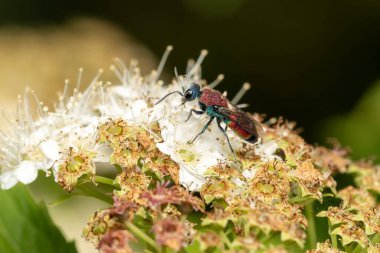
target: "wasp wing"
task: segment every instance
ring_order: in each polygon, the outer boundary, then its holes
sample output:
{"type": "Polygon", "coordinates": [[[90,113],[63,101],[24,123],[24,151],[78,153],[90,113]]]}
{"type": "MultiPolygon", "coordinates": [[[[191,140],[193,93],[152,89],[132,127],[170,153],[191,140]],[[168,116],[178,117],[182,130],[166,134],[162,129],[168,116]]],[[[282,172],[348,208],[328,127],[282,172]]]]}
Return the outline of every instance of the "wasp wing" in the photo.
{"type": "Polygon", "coordinates": [[[217,107],[216,110],[225,117],[229,120],[233,121],[246,131],[259,137],[263,135],[263,129],[260,123],[251,117],[245,112],[236,107],[232,110],[224,107],[217,107]]]}

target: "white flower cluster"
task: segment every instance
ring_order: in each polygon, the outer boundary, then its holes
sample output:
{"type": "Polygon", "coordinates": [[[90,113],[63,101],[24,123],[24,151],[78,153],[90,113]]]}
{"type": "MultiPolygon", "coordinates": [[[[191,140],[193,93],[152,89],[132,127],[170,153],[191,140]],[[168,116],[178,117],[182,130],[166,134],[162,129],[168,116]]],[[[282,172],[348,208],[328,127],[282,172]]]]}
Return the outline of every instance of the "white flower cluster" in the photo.
{"type": "MultiPolygon", "coordinates": [[[[111,66],[111,70],[120,78],[120,84],[114,85],[104,84],[99,80],[100,72],[84,92],[79,91],[80,77],[72,95],[68,95],[68,82],[55,109],[51,111],[42,104],[31,90],[26,90],[24,95],[19,100],[16,118],[16,122],[10,121],[9,131],[0,131],[0,180],[1,188],[6,189],[10,188],[18,182],[26,184],[30,183],[36,179],[39,170],[56,175],[58,167],[68,150],[73,149],[77,151],[89,151],[95,154],[94,162],[109,162],[111,151],[105,144],[100,145],[96,143],[98,125],[110,118],[122,119],[131,124],[141,126],[148,130],[153,122],[158,122],[161,129],[162,142],[156,144],[158,149],[172,158],[180,167],[180,183],[190,190],[198,190],[205,181],[204,174],[207,168],[227,159],[233,159],[233,155],[230,150],[227,141],[215,124],[211,124],[208,131],[202,135],[192,144],[188,144],[202,129],[208,120],[207,115],[194,116],[184,123],[191,109],[198,105],[194,102],[179,107],[181,100],[177,95],[170,96],[161,103],[156,105],[157,100],[172,91],[184,91],[193,83],[205,84],[201,77],[201,69],[200,65],[208,51],[203,50],[197,61],[189,61],[185,77],[177,77],[172,83],[166,86],[159,79],[165,62],[172,49],[169,45],[157,69],[147,76],[142,77],[136,62],[132,61],[130,66],[126,66],[119,60],[115,60],[115,66],[111,66]],[[32,104],[31,99],[36,101],[37,107],[37,115],[32,116],[31,110],[32,104]]],[[[234,148],[239,148],[242,142],[238,137],[231,135],[231,143],[234,148]]],[[[209,85],[214,87],[222,80],[221,76],[209,85]]]]}

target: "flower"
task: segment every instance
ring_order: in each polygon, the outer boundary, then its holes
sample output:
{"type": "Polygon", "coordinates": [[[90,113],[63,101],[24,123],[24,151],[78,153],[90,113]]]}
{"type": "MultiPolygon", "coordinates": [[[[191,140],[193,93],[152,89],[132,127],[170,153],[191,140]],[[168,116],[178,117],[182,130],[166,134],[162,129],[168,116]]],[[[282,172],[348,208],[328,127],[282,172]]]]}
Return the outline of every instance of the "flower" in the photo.
{"type": "Polygon", "coordinates": [[[129,231],[118,229],[120,230],[111,230],[106,233],[102,238],[99,243],[99,248],[100,252],[105,253],[132,253],[133,251],[129,244],[129,241],[134,240],[136,240],[134,236],[128,232],[129,231]]]}
{"type": "Polygon", "coordinates": [[[149,75],[145,77],[141,76],[140,69],[138,66],[137,61],[133,60],[128,68],[123,62],[118,59],[115,59],[115,65],[111,66],[111,69],[119,79],[121,83],[106,88],[107,96],[104,97],[105,103],[98,108],[100,112],[108,117],[121,119],[138,124],[146,126],[152,121],[153,102],[152,99],[160,97],[166,93],[168,88],[163,86],[163,82],[159,80],[160,74],[168,56],[174,47],[168,46],[160,63],[158,68],[149,75]]]}
{"type": "Polygon", "coordinates": [[[217,129],[216,125],[211,125],[209,131],[198,137],[193,144],[187,143],[195,137],[197,133],[201,131],[205,123],[205,119],[201,120],[194,117],[185,122],[188,112],[186,111],[178,111],[173,113],[166,119],[159,120],[161,131],[161,136],[164,141],[156,144],[160,151],[170,156],[172,160],[179,164],[180,168],[179,173],[179,179],[180,183],[190,190],[195,191],[199,190],[206,181],[204,175],[207,169],[218,164],[221,160],[225,160],[228,156],[232,155],[222,133],[217,129]],[[190,128],[195,131],[189,131],[190,128]]]}
{"type": "MultiPolygon", "coordinates": [[[[205,175],[207,169],[218,164],[222,161],[230,159],[234,156],[229,148],[226,137],[220,131],[215,122],[210,125],[207,130],[201,135],[191,144],[189,144],[202,130],[209,119],[208,115],[201,116],[193,115],[189,118],[190,109],[196,109],[197,105],[196,101],[187,103],[186,106],[181,107],[181,100],[173,96],[167,98],[154,108],[153,112],[163,112],[164,116],[157,120],[161,129],[162,142],[156,144],[160,151],[170,156],[172,160],[179,164],[180,168],[179,173],[179,180],[181,184],[191,191],[199,191],[204,184],[206,183],[207,179],[205,175]]],[[[178,82],[174,82],[169,88],[167,92],[186,90],[193,83],[202,83],[200,72],[200,64],[208,51],[203,51],[194,65],[189,66],[184,80],[177,76],[178,82]]],[[[242,142],[233,135],[230,139],[232,146],[236,149],[241,148],[242,142]]],[[[219,77],[212,85],[217,84],[223,77],[219,77]]]]}
{"type": "Polygon", "coordinates": [[[23,97],[19,96],[18,105],[18,109],[15,123],[9,121],[8,131],[0,131],[0,141],[1,145],[0,152],[0,180],[1,188],[8,189],[12,187],[18,182],[28,184],[32,182],[37,178],[38,170],[42,170],[46,171],[51,168],[54,162],[58,157],[58,145],[52,137],[54,130],[50,128],[48,116],[46,112],[46,108],[38,100],[33,91],[26,89],[23,97]],[[36,118],[32,117],[30,110],[32,106],[30,102],[30,97],[35,97],[37,101],[37,108],[38,114],[36,118]]]}
{"type": "MultiPolygon", "coordinates": [[[[71,95],[68,91],[68,81],[55,109],[50,110],[42,104],[30,89],[19,100],[16,122],[11,122],[9,131],[0,131],[0,188],[10,188],[18,182],[29,183],[36,179],[39,170],[52,175],[65,191],[74,191],[77,184],[82,184],[78,191],[114,204],[95,213],[90,219],[84,231],[84,237],[102,252],[132,252],[132,246],[142,250],[149,249],[180,251],[191,251],[189,247],[199,251],[218,249],[228,252],[262,251],[267,252],[285,252],[312,243],[307,237],[316,221],[314,210],[323,208],[327,202],[313,209],[313,200],[322,201],[329,196],[341,202],[340,207],[331,205],[317,215],[327,218],[333,246],[328,243],[318,244],[313,252],[334,251],[337,243],[335,236],[339,236],[340,244],[353,248],[356,244],[367,251],[376,251],[379,245],[374,244],[374,234],[380,231],[380,208],[373,194],[379,192],[380,167],[368,162],[353,162],[347,156],[347,151],[337,146],[331,150],[307,144],[295,129],[295,123],[280,119],[270,119],[264,123],[259,143],[254,144],[246,142],[229,128],[223,134],[215,122],[208,125],[209,115],[190,115],[193,109],[200,109],[197,101],[182,103],[181,94],[195,83],[205,86],[207,82],[201,78],[201,63],[208,51],[203,51],[197,61],[190,61],[184,76],[178,76],[166,86],[159,79],[165,61],[172,48],[168,47],[157,69],[145,76],[141,75],[137,62],[133,61],[128,66],[116,59],[112,70],[119,78],[119,84],[111,85],[100,81],[101,70],[87,88],[80,92],[79,83],[71,95]],[[332,175],[350,173],[355,184],[336,191],[337,182],[332,175]],[[31,98],[36,99],[37,109],[36,114],[31,113],[31,98]],[[108,174],[102,176],[97,168],[101,164],[108,174]],[[86,183],[91,182],[107,185],[97,188],[86,183]],[[133,241],[133,235],[144,243],[133,241]],[[230,149],[226,133],[234,152],[230,149]]],[[[231,101],[235,104],[250,85],[246,84],[231,101]]],[[[263,116],[246,114],[259,122],[263,122],[263,116]]],[[[214,88],[222,79],[220,75],[209,87],[214,88]]]]}
{"type": "Polygon", "coordinates": [[[148,206],[153,210],[157,211],[161,211],[161,206],[165,204],[188,205],[196,211],[204,211],[204,205],[201,199],[197,198],[187,191],[181,187],[177,185],[172,186],[168,188],[168,183],[164,183],[162,184],[157,184],[156,189],[152,190],[142,193],[141,198],[147,201],[148,206]]]}
{"type": "Polygon", "coordinates": [[[186,232],[184,224],[183,224],[174,217],[168,217],[158,221],[153,225],[152,229],[155,235],[156,241],[158,245],[163,245],[168,247],[173,250],[178,252],[184,245],[185,247],[185,242],[186,232]]]}

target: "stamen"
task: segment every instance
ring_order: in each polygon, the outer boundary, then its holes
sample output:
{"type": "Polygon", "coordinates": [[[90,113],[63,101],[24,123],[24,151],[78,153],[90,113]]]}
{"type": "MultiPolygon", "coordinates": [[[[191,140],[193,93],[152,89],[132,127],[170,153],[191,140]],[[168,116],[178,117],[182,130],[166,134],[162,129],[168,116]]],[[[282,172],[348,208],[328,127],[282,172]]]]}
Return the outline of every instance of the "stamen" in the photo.
{"type": "Polygon", "coordinates": [[[31,127],[32,121],[32,117],[31,115],[29,105],[30,107],[29,99],[29,95],[30,89],[31,88],[27,87],[24,92],[24,102],[23,100],[24,114],[25,120],[29,127],[31,127]]]}
{"type": "Polygon", "coordinates": [[[98,80],[102,74],[103,73],[103,69],[99,69],[97,74],[93,79],[90,84],[89,87],[85,92],[85,93],[90,91],[90,89],[89,88],[94,86],[97,85],[98,81],[98,80]]]}
{"type": "Polygon", "coordinates": [[[242,87],[239,91],[231,101],[232,104],[237,104],[243,96],[251,87],[251,85],[247,82],[245,83],[244,83],[242,87]]]}
{"type": "Polygon", "coordinates": [[[21,123],[21,112],[22,108],[21,110],[22,102],[22,96],[20,95],[18,95],[17,100],[16,116],[16,120],[20,126],[21,123]]]}
{"type": "Polygon", "coordinates": [[[66,98],[68,87],[70,83],[69,79],[66,79],[64,82],[64,88],[63,93],[60,98],[61,101],[64,101],[65,97],[66,98]]]}
{"type": "MultiPolygon", "coordinates": [[[[116,65],[116,68],[122,72],[126,69],[127,69],[126,65],[124,63],[120,58],[117,57],[113,59],[116,65]]],[[[132,60],[131,61],[132,63],[132,60]]]]}
{"type": "Polygon", "coordinates": [[[224,78],[224,75],[223,74],[219,74],[215,80],[207,86],[212,89],[216,87],[224,78]]]}
{"type": "Polygon", "coordinates": [[[111,65],[110,68],[110,69],[117,77],[121,82],[123,79],[123,77],[119,70],[115,65],[111,65]]]}
{"type": "Polygon", "coordinates": [[[208,51],[204,49],[205,50],[202,50],[200,55],[197,60],[193,66],[190,70],[190,71],[185,74],[190,77],[192,75],[199,69],[201,64],[206,56],[207,56],[208,52],[208,51]]]}
{"type": "Polygon", "coordinates": [[[194,59],[190,58],[187,63],[186,69],[186,73],[189,73],[191,69],[194,65],[195,63],[194,59]]]}
{"type": "MultiPolygon", "coordinates": [[[[111,66],[111,69],[116,75],[123,84],[126,80],[127,73],[128,71],[126,66],[123,61],[119,58],[114,58],[115,65],[111,66]]],[[[131,60],[131,64],[132,66],[132,61],[134,60],[131,60]]]]}
{"type": "Polygon", "coordinates": [[[40,101],[34,90],[31,90],[30,92],[34,98],[36,102],[37,106],[37,113],[39,117],[41,117],[45,115],[43,109],[43,102],[40,101]]]}
{"type": "Polygon", "coordinates": [[[76,89],[79,93],[81,81],[83,72],[83,68],[81,67],[80,69],[79,67],[78,76],[76,89]]]}
{"type": "Polygon", "coordinates": [[[249,104],[245,103],[246,104],[239,104],[235,106],[238,107],[240,109],[249,107],[249,104]]]}
{"type": "Polygon", "coordinates": [[[147,129],[143,124],[141,127],[152,135],[156,138],[160,140],[162,140],[162,137],[161,137],[155,133],[150,129],[150,124],[147,129]]]}
{"type": "Polygon", "coordinates": [[[152,80],[153,83],[157,82],[157,81],[161,74],[167,60],[170,53],[173,49],[173,46],[169,45],[166,49],[162,57],[153,79],[152,80]]]}
{"type": "MultiPolygon", "coordinates": [[[[182,92],[183,93],[185,92],[186,88],[185,88],[181,79],[182,76],[179,76],[177,70],[176,66],[174,69],[175,75],[179,85],[181,86],[182,92]]],[[[186,77],[187,76],[184,77],[187,81],[186,77]]]]}
{"type": "Polygon", "coordinates": [[[178,74],[177,68],[175,66],[174,69],[175,76],[179,84],[181,83],[181,80],[178,74]]]}
{"type": "MultiPolygon", "coordinates": [[[[130,68],[132,69],[136,67],[137,67],[138,63],[138,60],[136,59],[131,59],[130,64],[130,68]]],[[[122,61],[119,62],[123,65],[121,66],[125,66],[122,61]]],[[[127,69],[125,67],[123,68],[127,69]]]]}

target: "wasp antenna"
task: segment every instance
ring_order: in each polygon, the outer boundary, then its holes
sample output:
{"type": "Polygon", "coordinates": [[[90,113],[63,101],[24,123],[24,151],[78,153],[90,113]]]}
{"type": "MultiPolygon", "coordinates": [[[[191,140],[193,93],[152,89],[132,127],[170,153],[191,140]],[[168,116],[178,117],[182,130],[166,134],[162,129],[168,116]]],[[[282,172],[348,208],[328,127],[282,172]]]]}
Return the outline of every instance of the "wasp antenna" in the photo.
{"type": "Polygon", "coordinates": [[[179,91],[174,91],[172,92],[171,92],[165,95],[165,96],[155,103],[155,105],[159,104],[161,102],[169,96],[175,93],[177,93],[181,95],[182,97],[183,95],[184,94],[179,91]]]}
{"type": "Polygon", "coordinates": [[[240,90],[238,92],[235,96],[231,101],[232,104],[237,104],[243,96],[251,87],[250,83],[246,82],[247,83],[244,83],[240,90]]]}
{"type": "Polygon", "coordinates": [[[208,87],[212,89],[214,88],[224,79],[224,75],[223,74],[219,74],[215,80],[207,86],[210,86],[208,87]]]}

